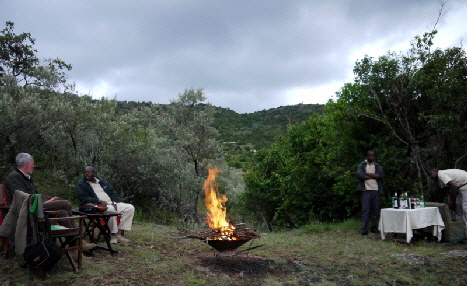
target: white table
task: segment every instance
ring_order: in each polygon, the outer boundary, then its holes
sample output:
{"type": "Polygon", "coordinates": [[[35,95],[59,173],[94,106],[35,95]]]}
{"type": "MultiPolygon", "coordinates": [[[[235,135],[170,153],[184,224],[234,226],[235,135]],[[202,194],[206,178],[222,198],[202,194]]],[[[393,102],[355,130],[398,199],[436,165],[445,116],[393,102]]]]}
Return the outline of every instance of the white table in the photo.
{"type": "Polygon", "coordinates": [[[381,234],[381,238],[385,240],[385,233],[405,233],[407,242],[408,244],[413,236],[413,229],[420,229],[430,227],[432,234],[438,238],[439,242],[442,237],[442,231],[445,227],[443,220],[437,207],[425,207],[427,208],[411,209],[397,209],[389,208],[381,209],[379,227],[381,234]]]}

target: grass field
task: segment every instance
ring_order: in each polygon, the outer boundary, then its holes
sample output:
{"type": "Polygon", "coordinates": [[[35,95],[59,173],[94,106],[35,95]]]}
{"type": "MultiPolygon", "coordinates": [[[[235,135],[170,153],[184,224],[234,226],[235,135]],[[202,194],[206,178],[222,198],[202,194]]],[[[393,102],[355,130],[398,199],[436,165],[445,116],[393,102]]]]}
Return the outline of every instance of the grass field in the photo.
{"type": "MultiPolygon", "coordinates": [[[[298,230],[275,233],[262,233],[261,238],[253,241],[251,247],[263,245],[253,250],[226,257],[215,257],[215,252],[204,242],[194,239],[175,239],[179,234],[176,228],[146,223],[135,223],[133,230],[125,235],[133,241],[128,244],[117,244],[119,254],[112,256],[103,250],[95,251],[94,257],[85,257],[82,270],[74,274],[65,258],[61,260],[58,267],[52,271],[49,278],[45,279],[40,271],[19,268],[15,258],[0,259],[0,285],[194,285],[446,285],[467,285],[467,258],[460,256],[451,257],[445,254],[457,250],[463,253],[467,250],[467,245],[461,244],[438,243],[421,239],[411,244],[382,240],[379,235],[373,234],[363,237],[358,234],[359,222],[354,219],[340,224],[313,224],[298,230]],[[401,255],[419,255],[423,264],[410,264],[400,259],[401,255]]],[[[239,249],[245,249],[248,244],[239,249]]]]}

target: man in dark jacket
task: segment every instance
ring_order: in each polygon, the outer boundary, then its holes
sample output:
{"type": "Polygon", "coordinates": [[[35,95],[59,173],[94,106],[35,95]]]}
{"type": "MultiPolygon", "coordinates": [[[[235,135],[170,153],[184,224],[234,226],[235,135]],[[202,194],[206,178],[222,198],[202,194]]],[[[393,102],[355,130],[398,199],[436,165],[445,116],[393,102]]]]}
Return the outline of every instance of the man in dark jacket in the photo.
{"type": "Polygon", "coordinates": [[[116,217],[111,217],[108,224],[112,235],[110,243],[126,243],[130,241],[123,236],[123,231],[127,230],[131,230],[132,222],[135,210],[133,205],[121,202],[113,186],[103,179],[97,176],[97,173],[93,167],[89,166],[84,169],[84,178],[77,183],[76,188],[76,193],[81,203],[84,204],[90,203],[107,205],[109,211],[119,212],[121,216],[120,222],[117,226],[116,217]]]}
{"type": "Polygon", "coordinates": [[[381,182],[384,177],[384,173],[383,169],[379,164],[375,162],[375,155],[374,151],[370,150],[367,153],[367,159],[359,164],[357,171],[357,176],[359,180],[358,189],[361,193],[362,213],[362,222],[361,235],[367,235],[368,233],[369,222],[371,221],[371,231],[374,233],[378,233],[378,226],[377,226],[380,208],[380,197],[383,193],[382,183],[381,182]]]}
{"type": "MultiPolygon", "coordinates": [[[[5,180],[5,184],[7,200],[7,205],[10,206],[12,202],[15,190],[19,190],[29,194],[38,194],[37,188],[34,184],[33,180],[31,177],[34,167],[34,159],[29,153],[19,153],[16,157],[16,166],[17,168],[10,173],[5,180]]],[[[45,209],[51,211],[59,211],[59,217],[63,217],[72,216],[72,207],[70,202],[66,200],[58,200],[58,197],[54,197],[42,203],[45,209]]],[[[72,221],[64,221],[63,226],[70,228],[74,227],[72,221]]]]}
{"type": "MultiPolygon", "coordinates": [[[[35,186],[31,175],[34,169],[34,159],[29,153],[19,153],[16,157],[15,163],[17,168],[10,173],[5,180],[5,184],[7,200],[7,205],[10,206],[12,202],[15,191],[18,190],[28,194],[38,194],[37,186],[35,186]]],[[[45,210],[52,211],[58,211],[58,217],[67,217],[72,216],[72,206],[70,202],[66,200],[59,200],[58,197],[54,197],[42,203],[45,210]]],[[[68,228],[74,228],[75,226],[73,220],[69,220],[60,222],[61,225],[68,228]]],[[[97,246],[92,243],[88,243],[83,240],[83,250],[89,250],[94,248],[97,246]]],[[[75,251],[71,255],[76,256],[77,252],[75,251]]]]}

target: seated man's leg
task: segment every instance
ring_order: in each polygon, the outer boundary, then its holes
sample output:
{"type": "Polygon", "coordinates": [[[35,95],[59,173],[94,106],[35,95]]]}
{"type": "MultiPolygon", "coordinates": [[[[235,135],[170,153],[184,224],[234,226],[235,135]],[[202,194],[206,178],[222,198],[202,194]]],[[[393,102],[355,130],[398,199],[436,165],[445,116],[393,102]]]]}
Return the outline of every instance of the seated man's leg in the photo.
{"type": "MultiPolygon", "coordinates": [[[[112,235],[115,235],[118,231],[117,225],[117,221],[115,216],[113,216],[109,218],[108,223],[107,223],[109,228],[112,235]]],[[[108,207],[107,211],[114,212],[118,212],[114,209],[113,205],[110,204],[106,206],[108,207]]]]}
{"type": "MultiPolygon", "coordinates": [[[[45,202],[43,205],[44,208],[49,211],[59,211],[59,217],[65,217],[72,216],[72,207],[70,202],[66,200],[57,200],[55,201],[49,202],[45,202]]],[[[59,222],[59,224],[65,227],[70,228],[74,228],[75,226],[73,220],[69,220],[67,221],[59,222]]]]}
{"type": "Polygon", "coordinates": [[[118,203],[117,206],[118,211],[122,214],[120,221],[120,223],[118,226],[118,230],[131,230],[135,209],[133,205],[125,203],[118,203]]]}
{"type": "MultiPolygon", "coordinates": [[[[124,242],[129,242],[129,240],[123,237],[122,232],[124,230],[131,230],[132,222],[134,215],[135,210],[133,205],[125,203],[117,203],[117,212],[121,213],[120,223],[117,225],[115,216],[110,219],[108,224],[111,231],[112,235],[111,243],[124,242]]],[[[115,211],[112,205],[108,205],[108,211],[115,211]]]]}
{"type": "MultiPolygon", "coordinates": [[[[46,210],[51,211],[58,211],[58,217],[69,217],[73,216],[72,213],[72,206],[70,202],[66,200],[57,200],[50,202],[45,202],[43,205],[46,210]]],[[[59,225],[63,226],[67,228],[75,228],[76,226],[73,219],[59,222],[59,225]]],[[[96,244],[92,243],[87,243],[83,238],[82,245],[82,250],[90,250],[96,247],[96,244]]],[[[77,251],[74,251],[73,254],[77,258],[77,251]]],[[[72,241],[71,245],[75,245],[76,241],[72,241]]]]}

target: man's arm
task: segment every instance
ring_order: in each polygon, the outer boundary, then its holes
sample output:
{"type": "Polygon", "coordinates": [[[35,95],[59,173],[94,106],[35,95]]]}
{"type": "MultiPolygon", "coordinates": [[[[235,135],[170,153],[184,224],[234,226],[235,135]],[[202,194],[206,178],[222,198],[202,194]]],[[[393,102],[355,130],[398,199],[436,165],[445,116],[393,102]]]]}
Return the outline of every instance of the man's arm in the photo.
{"type": "Polygon", "coordinates": [[[366,175],[365,164],[361,163],[358,165],[357,172],[357,178],[360,180],[367,180],[372,178],[366,175]]]}
{"type": "Polygon", "coordinates": [[[380,177],[380,175],[375,173],[371,173],[365,172],[365,175],[363,176],[364,180],[373,179],[374,179],[378,180],[380,177]]]}
{"type": "Polygon", "coordinates": [[[78,183],[76,186],[76,194],[80,202],[84,204],[88,203],[92,203],[95,204],[99,201],[97,197],[94,193],[94,196],[88,192],[84,187],[83,185],[78,182],[78,183]]]}
{"type": "Polygon", "coordinates": [[[8,206],[12,202],[15,190],[19,190],[24,192],[28,192],[28,187],[25,181],[21,176],[19,173],[16,175],[10,174],[5,180],[5,185],[7,198],[7,202],[8,206]]]}
{"type": "Polygon", "coordinates": [[[438,187],[437,192],[436,202],[444,202],[444,198],[445,194],[449,188],[444,188],[438,187]]]}
{"type": "Polygon", "coordinates": [[[384,176],[384,172],[382,167],[378,164],[376,164],[375,169],[375,173],[371,173],[365,172],[365,176],[369,178],[370,179],[374,179],[379,180],[383,178],[384,176]]]}
{"type": "Polygon", "coordinates": [[[101,185],[105,191],[112,201],[113,202],[120,202],[120,200],[113,186],[107,181],[103,179],[101,179],[100,182],[102,183],[101,185]]]}
{"type": "Polygon", "coordinates": [[[450,188],[450,202],[448,202],[448,204],[449,208],[454,209],[456,208],[456,200],[458,189],[452,182],[453,181],[449,181],[446,185],[450,188]]]}
{"type": "Polygon", "coordinates": [[[365,180],[370,179],[380,180],[380,179],[384,178],[384,172],[383,168],[379,165],[376,165],[375,168],[375,173],[371,173],[365,172],[363,177],[365,180]]]}

